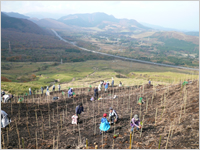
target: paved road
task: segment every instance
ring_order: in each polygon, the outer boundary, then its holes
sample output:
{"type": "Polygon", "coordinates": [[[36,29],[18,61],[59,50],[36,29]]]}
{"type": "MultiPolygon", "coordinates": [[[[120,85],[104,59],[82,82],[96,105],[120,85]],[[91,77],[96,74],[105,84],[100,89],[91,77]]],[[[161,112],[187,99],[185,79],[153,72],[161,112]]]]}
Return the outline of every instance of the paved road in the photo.
{"type": "Polygon", "coordinates": [[[183,69],[190,70],[199,71],[199,69],[184,67],[171,65],[158,63],[151,62],[147,61],[139,60],[131,58],[128,58],[120,56],[109,54],[95,51],[86,49],[86,48],[81,47],[77,46],[74,42],[70,42],[64,39],[59,35],[58,34],[55,30],[52,29],[52,30],[59,39],[65,42],[73,45],[83,50],[90,52],[97,53],[99,54],[113,57],[125,60],[130,61],[142,63],[156,65],[160,66],[169,67],[183,69]]]}

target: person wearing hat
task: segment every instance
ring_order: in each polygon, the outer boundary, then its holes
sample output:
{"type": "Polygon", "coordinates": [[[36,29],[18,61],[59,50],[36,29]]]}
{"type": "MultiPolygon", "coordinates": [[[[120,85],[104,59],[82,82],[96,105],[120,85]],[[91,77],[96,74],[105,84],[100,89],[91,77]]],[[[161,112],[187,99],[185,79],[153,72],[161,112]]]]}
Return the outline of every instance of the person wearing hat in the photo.
{"type": "Polygon", "coordinates": [[[108,116],[106,115],[108,114],[104,113],[102,119],[101,118],[101,123],[99,128],[100,130],[100,135],[102,131],[106,133],[110,128],[110,126],[109,122],[108,122],[106,117],[108,116]]]}
{"type": "Polygon", "coordinates": [[[73,95],[73,88],[70,88],[68,91],[68,97],[74,96],[73,95]]]}
{"type": "Polygon", "coordinates": [[[79,123],[80,116],[81,112],[84,112],[84,109],[81,102],[77,107],[76,105],[76,114],[78,117],[77,122],[79,123]]]}
{"type": "Polygon", "coordinates": [[[115,121],[115,124],[117,122],[119,118],[115,110],[114,111],[112,107],[108,108],[110,109],[109,118],[109,119],[111,122],[112,125],[115,121]]]}
{"type": "Polygon", "coordinates": [[[95,86],[94,93],[94,98],[96,98],[96,96],[98,100],[98,88],[96,87],[95,86]]]}
{"type": "Polygon", "coordinates": [[[137,114],[135,114],[133,118],[131,120],[131,124],[130,124],[132,128],[131,127],[131,131],[132,133],[135,126],[136,126],[138,131],[140,127],[141,129],[140,122],[139,118],[137,114]]]}

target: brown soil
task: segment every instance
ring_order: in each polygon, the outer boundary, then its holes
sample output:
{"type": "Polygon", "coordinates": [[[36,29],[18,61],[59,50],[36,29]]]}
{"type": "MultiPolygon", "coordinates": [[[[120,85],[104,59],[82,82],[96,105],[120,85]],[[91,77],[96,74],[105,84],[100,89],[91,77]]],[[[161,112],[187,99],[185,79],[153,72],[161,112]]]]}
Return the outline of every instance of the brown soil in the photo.
{"type": "MultiPolygon", "coordinates": [[[[115,131],[113,126],[109,129],[108,133],[103,134],[103,149],[109,149],[113,148],[113,138],[114,132],[120,134],[114,141],[114,148],[121,148],[125,149],[129,148],[130,140],[130,121],[131,107],[132,109],[132,116],[137,113],[140,116],[140,105],[137,104],[137,98],[140,93],[140,88],[130,87],[128,88],[115,88],[114,94],[118,95],[118,98],[114,100],[109,99],[110,95],[111,90],[107,93],[98,94],[106,99],[92,102],[89,100],[93,94],[93,90],[89,93],[87,88],[83,89],[75,89],[77,97],[73,98],[64,98],[60,92],[51,93],[52,96],[56,95],[62,98],[56,101],[50,100],[46,100],[45,96],[35,95],[38,99],[37,101],[32,99],[30,96],[25,99],[24,103],[18,104],[13,101],[12,103],[1,104],[1,109],[6,111],[11,116],[12,122],[9,129],[7,138],[7,131],[2,130],[2,136],[1,140],[3,148],[19,148],[19,141],[20,139],[20,145],[23,149],[22,136],[24,140],[24,148],[30,149],[28,148],[36,149],[36,131],[37,133],[37,148],[44,149],[53,148],[53,138],[55,135],[55,141],[54,148],[64,149],[69,148],[82,148],[85,146],[86,138],[88,139],[88,148],[95,148],[94,144],[96,141],[98,148],[102,148],[102,135],[99,135],[99,126],[103,113],[108,113],[111,106],[116,110],[119,116],[119,121],[115,126],[115,131]],[[81,115],[79,127],[71,124],[71,116],[74,114],[76,105],[82,101],[85,112],[81,115]],[[35,111],[37,114],[38,127],[36,120],[35,111]],[[27,129],[27,120],[28,123],[29,133],[27,129]],[[50,128],[49,125],[49,114],[50,116],[50,128]],[[79,138],[82,144],[78,143],[79,138]],[[64,114],[64,123],[63,120],[63,112],[64,114]],[[96,135],[94,135],[95,131],[96,126],[96,135]],[[80,130],[80,139],[79,136],[79,128],[80,130]],[[19,132],[19,140],[18,138],[18,130],[19,132]],[[12,115],[11,112],[11,105],[12,107],[12,115]],[[54,113],[54,121],[53,118],[53,111],[54,113]],[[66,111],[66,105],[67,107],[67,114],[66,111]]],[[[156,88],[157,89],[156,96],[152,86],[145,86],[143,94],[141,89],[141,95],[146,103],[141,106],[141,119],[144,117],[142,134],[140,138],[140,131],[134,131],[132,148],[152,149],[156,149],[158,148],[160,136],[162,136],[161,141],[160,148],[164,149],[167,143],[167,148],[172,149],[192,148],[199,149],[199,87],[197,87],[197,81],[194,82],[186,86],[187,92],[187,100],[184,114],[184,102],[181,85],[173,85],[169,88],[161,85],[156,88]],[[162,100],[162,106],[160,102],[165,92],[166,94],[166,101],[162,100]],[[157,113],[157,121],[155,125],[155,118],[156,108],[158,108],[157,113]],[[146,110],[147,98],[148,100],[148,111],[146,114],[146,110]],[[169,138],[168,137],[170,126],[171,124],[171,130],[169,138]],[[181,114],[180,124],[179,122],[180,114],[181,114]],[[152,94],[154,98],[152,102],[152,94]],[[182,115],[181,112],[181,105],[182,109],[182,115]]]]}

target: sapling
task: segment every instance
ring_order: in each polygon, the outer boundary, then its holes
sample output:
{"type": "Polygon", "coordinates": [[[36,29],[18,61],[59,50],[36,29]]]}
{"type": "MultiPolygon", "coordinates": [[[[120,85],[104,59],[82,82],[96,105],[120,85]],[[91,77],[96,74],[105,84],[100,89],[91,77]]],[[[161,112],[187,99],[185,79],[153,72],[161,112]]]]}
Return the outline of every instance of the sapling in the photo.
{"type": "Polygon", "coordinates": [[[169,132],[166,145],[165,149],[167,149],[168,142],[171,130],[171,124],[170,127],[169,132]]]}
{"type": "Polygon", "coordinates": [[[22,146],[24,150],[24,138],[22,136],[22,146]]]}
{"type": "Polygon", "coordinates": [[[161,139],[162,136],[160,134],[160,137],[158,149],[160,149],[161,139]]]}

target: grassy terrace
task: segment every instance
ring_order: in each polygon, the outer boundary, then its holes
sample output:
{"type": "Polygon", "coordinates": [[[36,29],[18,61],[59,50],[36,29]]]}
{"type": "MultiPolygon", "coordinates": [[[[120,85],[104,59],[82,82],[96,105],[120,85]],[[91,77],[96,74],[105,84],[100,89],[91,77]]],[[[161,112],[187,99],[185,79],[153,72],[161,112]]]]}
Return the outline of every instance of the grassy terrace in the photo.
{"type": "Polygon", "coordinates": [[[100,80],[109,80],[111,83],[111,77],[114,77],[115,81],[115,85],[118,85],[120,80],[124,86],[127,86],[135,84],[146,84],[149,79],[152,80],[153,84],[162,84],[177,83],[181,81],[185,80],[189,78],[194,79],[198,78],[198,72],[191,71],[172,68],[163,67],[144,64],[130,62],[119,60],[106,61],[100,60],[93,61],[89,61],[72,63],[68,63],[58,64],[54,62],[35,62],[37,63],[29,62],[2,62],[1,76],[5,77],[13,82],[1,82],[1,89],[13,94],[23,94],[27,92],[29,87],[31,87],[33,91],[41,88],[41,86],[48,86],[54,83],[56,85],[61,82],[61,88],[65,89],[72,86],[75,87],[88,87],[89,85],[96,86],[98,85],[100,80]],[[59,82],[55,82],[56,79],[59,82]]]}

